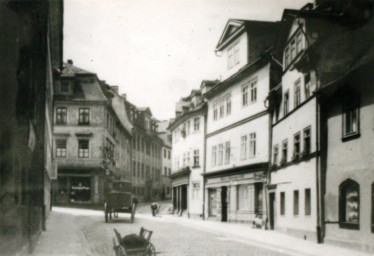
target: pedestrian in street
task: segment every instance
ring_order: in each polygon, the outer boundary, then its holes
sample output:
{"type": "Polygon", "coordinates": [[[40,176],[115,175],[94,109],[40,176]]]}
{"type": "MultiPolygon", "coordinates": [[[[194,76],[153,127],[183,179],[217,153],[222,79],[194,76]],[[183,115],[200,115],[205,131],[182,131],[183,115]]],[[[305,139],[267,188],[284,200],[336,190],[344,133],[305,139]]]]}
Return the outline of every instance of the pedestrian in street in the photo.
{"type": "Polygon", "coordinates": [[[151,204],[152,217],[153,215],[155,217],[157,213],[158,208],[158,204],[154,202],[151,204]]]}

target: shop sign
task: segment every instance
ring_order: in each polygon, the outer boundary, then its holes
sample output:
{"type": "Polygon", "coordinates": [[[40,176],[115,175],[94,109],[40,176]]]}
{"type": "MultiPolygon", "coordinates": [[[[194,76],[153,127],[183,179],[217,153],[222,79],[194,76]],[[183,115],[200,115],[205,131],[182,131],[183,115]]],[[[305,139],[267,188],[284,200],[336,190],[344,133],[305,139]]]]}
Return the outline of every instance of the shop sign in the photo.
{"type": "Polygon", "coordinates": [[[244,179],[245,174],[244,176],[244,174],[241,174],[237,175],[229,176],[221,177],[221,181],[236,181],[244,179]]]}

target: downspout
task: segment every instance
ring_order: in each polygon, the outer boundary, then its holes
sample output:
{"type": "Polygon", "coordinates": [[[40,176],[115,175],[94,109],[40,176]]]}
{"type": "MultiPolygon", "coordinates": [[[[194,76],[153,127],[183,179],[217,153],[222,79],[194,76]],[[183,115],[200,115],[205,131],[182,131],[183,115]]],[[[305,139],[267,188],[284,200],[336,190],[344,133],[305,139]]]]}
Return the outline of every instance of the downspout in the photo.
{"type": "Polygon", "coordinates": [[[205,177],[204,175],[206,171],[206,150],[207,152],[206,146],[207,142],[206,144],[207,138],[206,139],[207,129],[207,104],[204,109],[204,115],[203,113],[204,121],[204,131],[203,138],[204,142],[203,155],[204,162],[203,167],[203,182],[202,186],[203,192],[203,201],[202,208],[203,206],[202,213],[202,217],[204,221],[205,219],[205,205],[206,201],[205,186],[205,177]]]}

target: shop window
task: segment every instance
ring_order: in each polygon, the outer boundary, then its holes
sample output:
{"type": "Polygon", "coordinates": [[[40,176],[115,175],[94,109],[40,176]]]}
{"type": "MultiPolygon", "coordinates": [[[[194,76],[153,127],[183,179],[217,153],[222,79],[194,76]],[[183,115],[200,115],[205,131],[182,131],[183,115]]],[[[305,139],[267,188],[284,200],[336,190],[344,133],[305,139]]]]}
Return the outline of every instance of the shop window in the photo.
{"type": "Polygon", "coordinates": [[[67,154],[66,145],[67,145],[67,141],[65,140],[57,140],[56,143],[56,157],[65,158],[66,158],[67,154]]]}
{"type": "Polygon", "coordinates": [[[285,192],[281,192],[280,195],[280,215],[284,216],[285,214],[285,192]]]}
{"type": "Polygon", "coordinates": [[[359,209],[360,203],[359,184],[352,180],[348,179],[340,185],[339,190],[339,214],[340,212],[339,226],[342,228],[355,229],[359,229],[359,209]]]}
{"type": "Polygon", "coordinates": [[[304,199],[305,207],[304,205],[305,216],[310,216],[311,214],[311,190],[312,189],[308,188],[306,189],[305,190],[305,201],[304,199]]]}
{"type": "Polygon", "coordinates": [[[209,202],[208,200],[209,206],[209,210],[208,212],[210,217],[214,217],[217,216],[218,209],[217,200],[217,193],[216,189],[210,189],[208,190],[209,202]]]}
{"type": "Polygon", "coordinates": [[[298,190],[294,190],[293,197],[294,195],[293,208],[293,214],[295,215],[299,215],[299,192],[298,190]]]}
{"type": "Polygon", "coordinates": [[[78,157],[81,158],[88,158],[89,156],[89,141],[87,140],[79,140],[78,143],[78,157]]]}
{"type": "Polygon", "coordinates": [[[67,108],[65,107],[57,107],[56,110],[56,124],[66,124],[67,122],[67,108]]]}
{"type": "Polygon", "coordinates": [[[90,124],[90,109],[88,108],[79,108],[79,117],[78,124],[82,125],[86,125],[90,124]]]}
{"type": "Polygon", "coordinates": [[[238,195],[237,198],[238,202],[237,207],[238,205],[238,210],[248,210],[249,208],[249,196],[248,185],[239,185],[238,188],[238,192],[237,190],[238,195]]]}
{"type": "Polygon", "coordinates": [[[259,215],[262,215],[263,211],[263,184],[261,183],[256,183],[255,186],[255,213],[259,215]]]}

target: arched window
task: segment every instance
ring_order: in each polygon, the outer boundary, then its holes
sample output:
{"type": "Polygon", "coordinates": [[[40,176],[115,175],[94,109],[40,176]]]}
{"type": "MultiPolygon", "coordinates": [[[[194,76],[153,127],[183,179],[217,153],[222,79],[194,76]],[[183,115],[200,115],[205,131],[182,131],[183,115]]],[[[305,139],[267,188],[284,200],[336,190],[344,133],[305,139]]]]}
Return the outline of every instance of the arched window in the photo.
{"type": "Polygon", "coordinates": [[[340,215],[339,224],[341,228],[355,229],[359,229],[359,215],[360,205],[359,184],[352,180],[348,179],[341,184],[339,188],[339,200],[340,198],[339,209],[340,215]]]}

